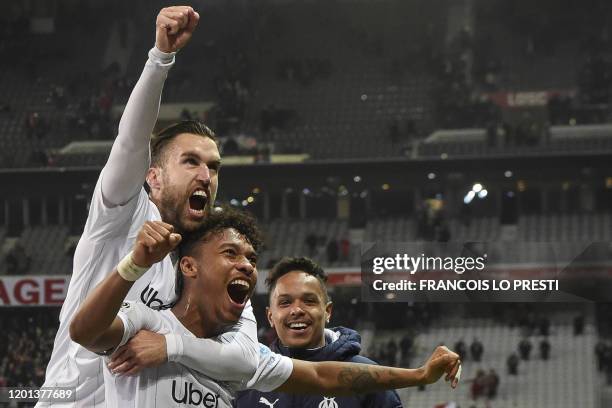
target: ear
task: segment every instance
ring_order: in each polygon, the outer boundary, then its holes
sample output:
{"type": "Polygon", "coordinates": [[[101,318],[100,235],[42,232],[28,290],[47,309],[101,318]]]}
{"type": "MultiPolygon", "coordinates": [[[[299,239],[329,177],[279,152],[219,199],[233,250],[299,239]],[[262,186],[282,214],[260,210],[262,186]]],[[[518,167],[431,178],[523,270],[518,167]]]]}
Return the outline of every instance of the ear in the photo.
{"type": "Polygon", "coordinates": [[[325,309],[326,309],[326,323],[327,325],[330,321],[332,314],[333,305],[331,301],[329,302],[328,302],[325,309]]]}
{"type": "Polygon", "coordinates": [[[151,167],[147,170],[146,177],[146,181],[149,186],[152,190],[157,190],[160,188],[161,182],[160,184],[161,176],[161,169],[157,167],[151,167]]]}
{"type": "Polygon", "coordinates": [[[190,256],[183,256],[180,261],[180,265],[181,271],[185,277],[194,278],[197,276],[198,269],[197,264],[194,258],[190,256]]]}
{"type": "Polygon", "coordinates": [[[274,329],[274,324],[272,318],[272,313],[270,309],[270,307],[266,307],[266,315],[269,323],[272,329],[273,327],[274,329]]]}

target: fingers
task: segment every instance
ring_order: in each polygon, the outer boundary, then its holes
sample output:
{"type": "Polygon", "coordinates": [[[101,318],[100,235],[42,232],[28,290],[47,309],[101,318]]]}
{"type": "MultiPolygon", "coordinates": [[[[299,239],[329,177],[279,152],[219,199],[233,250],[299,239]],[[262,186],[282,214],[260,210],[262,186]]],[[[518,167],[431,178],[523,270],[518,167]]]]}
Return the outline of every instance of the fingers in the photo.
{"type": "Polygon", "coordinates": [[[166,29],[171,35],[177,34],[182,29],[193,26],[194,29],[197,24],[197,20],[199,20],[199,15],[195,18],[195,12],[191,6],[173,6],[162,9],[158,15],[157,22],[158,27],[166,29]]]}
{"type": "Polygon", "coordinates": [[[154,238],[161,243],[167,242],[172,250],[180,243],[182,238],[180,234],[174,232],[174,227],[170,224],[159,221],[149,222],[148,226],[150,233],[149,235],[154,238]]]}
{"type": "MultiPolygon", "coordinates": [[[[127,360],[121,364],[111,369],[112,373],[119,375],[123,375],[130,371],[134,369],[135,365],[133,361],[130,359],[127,360]]],[[[110,365],[109,368],[110,370],[110,365]]]]}
{"type": "Polygon", "coordinates": [[[447,369],[445,370],[447,373],[446,378],[445,376],[446,381],[455,379],[456,376],[458,371],[461,364],[460,360],[454,360],[456,361],[451,361],[448,365],[447,369]]]}
{"type": "Polygon", "coordinates": [[[457,372],[455,377],[451,384],[451,386],[452,388],[456,388],[460,380],[461,375],[462,367],[461,363],[459,361],[457,372]]]}
{"type": "Polygon", "coordinates": [[[132,351],[128,347],[124,346],[119,349],[111,356],[111,360],[108,367],[111,372],[115,374],[121,374],[130,369],[133,368],[134,363],[132,361],[132,351]]]}
{"type": "Polygon", "coordinates": [[[186,28],[189,32],[193,32],[199,22],[200,17],[198,13],[193,10],[190,11],[188,23],[186,27],[186,28]]]}

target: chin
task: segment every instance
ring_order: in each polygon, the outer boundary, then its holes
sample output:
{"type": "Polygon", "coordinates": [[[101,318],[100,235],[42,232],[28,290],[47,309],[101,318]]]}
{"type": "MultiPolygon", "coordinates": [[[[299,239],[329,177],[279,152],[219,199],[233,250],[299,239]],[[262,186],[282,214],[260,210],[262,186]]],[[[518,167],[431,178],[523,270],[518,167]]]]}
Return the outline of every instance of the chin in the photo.
{"type": "Polygon", "coordinates": [[[304,339],[294,340],[288,339],[288,341],[284,341],[281,339],[282,344],[286,346],[286,347],[299,349],[310,348],[309,346],[312,342],[311,339],[304,339]]]}

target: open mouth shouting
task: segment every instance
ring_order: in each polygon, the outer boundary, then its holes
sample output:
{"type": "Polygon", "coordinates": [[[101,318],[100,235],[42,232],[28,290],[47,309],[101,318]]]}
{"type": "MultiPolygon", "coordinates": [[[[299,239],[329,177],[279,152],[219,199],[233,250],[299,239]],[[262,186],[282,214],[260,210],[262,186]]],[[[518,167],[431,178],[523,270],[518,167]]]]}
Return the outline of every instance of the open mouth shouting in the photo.
{"type": "Polygon", "coordinates": [[[236,278],[229,283],[227,287],[227,291],[230,298],[232,302],[235,306],[244,307],[248,301],[251,290],[251,283],[244,279],[236,278]]]}
{"type": "Polygon", "coordinates": [[[209,199],[207,192],[203,189],[199,188],[192,193],[189,198],[189,214],[199,218],[204,216],[205,212],[205,209],[209,199]]]}

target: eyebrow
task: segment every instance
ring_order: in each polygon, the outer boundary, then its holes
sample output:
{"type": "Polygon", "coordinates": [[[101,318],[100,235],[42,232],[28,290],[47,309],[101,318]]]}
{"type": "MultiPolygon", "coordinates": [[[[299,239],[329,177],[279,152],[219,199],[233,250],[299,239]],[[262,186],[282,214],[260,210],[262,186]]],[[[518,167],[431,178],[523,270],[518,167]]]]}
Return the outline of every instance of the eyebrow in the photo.
{"type": "MultiPolygon", "coordinates": [[[[301,294],[300,297],[310,297],[310,296],[314,297],[318,299],[320,297],[314,292],[305,292],[301,294]]],[[[293,295],[285,293],[282,293],[278,295],[278,298],[287,297],[294,297],[293,295]]]]}
{"type": "MultiPolygon", "coordinates": [[[[186,151],[181,154],[181,157],[190,157],[195,158],[199,160],[203,160],[204,161],[202,157],[197,153],[193,151],[186,151]]],[[[221,166],[221,159],[216,157],[211,160],[207,162],[207,165],[215,165],[219,167],[221,166]]]]}

